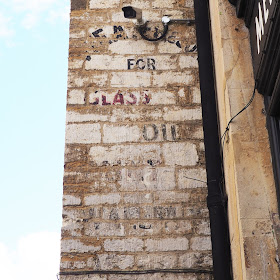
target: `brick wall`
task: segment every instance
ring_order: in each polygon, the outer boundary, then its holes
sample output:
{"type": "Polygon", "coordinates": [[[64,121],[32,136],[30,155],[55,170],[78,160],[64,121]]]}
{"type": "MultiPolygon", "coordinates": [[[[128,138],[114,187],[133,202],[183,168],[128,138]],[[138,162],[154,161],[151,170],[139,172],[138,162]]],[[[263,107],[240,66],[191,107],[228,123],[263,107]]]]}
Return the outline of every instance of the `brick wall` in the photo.
{"type": "Polygon", "coordinates": [[[212,268],[211,246],[206,198],[207,193],[201,109],[196,48],[195,27],[175,24],[170,26],[166,39],[158,42],[148,42],[141,38],[132,21],[124,18],[121,7],[130,4],[143,10],[143,17],[151,22],[148,36],[157,36],[162,28],[161,17],[166,14],[173,18],[194,18],[193,1],[169,0],[144,1],[138,0],[72,0],[70,31],[65,160],[62,239],[61,244],[61,273],[70,274],[60,276],[61,280],[106,279],[211,279],[211,274],[204,271],[212,268]],[[82,276],[70,275],[74,272],[97,271],[140,271],[144,270],[163,270],[149,275],[120,275],[114,274],[82,276]],[[171,273],[177,269],[190,269],[189,273],[171,273]]]}

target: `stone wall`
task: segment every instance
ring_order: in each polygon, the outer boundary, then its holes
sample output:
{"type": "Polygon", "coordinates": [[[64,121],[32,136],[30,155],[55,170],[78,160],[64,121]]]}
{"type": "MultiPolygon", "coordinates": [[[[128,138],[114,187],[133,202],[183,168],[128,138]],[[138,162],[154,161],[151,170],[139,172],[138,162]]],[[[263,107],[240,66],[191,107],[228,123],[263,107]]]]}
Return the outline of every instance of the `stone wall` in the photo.
{"type": "Polygon", "coordinates": [[[131,5],[143,9],[143,17],[150,21],[148,36],[159,36],[162,29],[161,16],[168,15],[172,18],[194,18],[193,1],[169,0],[144,1],[136,0],[108,0],[100,1],[72,0],[70,31],[65,160],[62,239],[61,250],[61,280],[102,279],[206,279],[211,279],[212,257],[208,215],[206,204],[207,192],[202,123],[196,47],[195,26],[172,24],[165,40],[149,43],[141,38],[132,20],[125,19],[121,10],[122,6],[131,5]],[[113,271],[140,271],[155,270],[151,275],[116,275],[113,271]],[[86,271],[100,271],[109,275],[74,276],[74,271],[86,275],[86,271]],[[180,270],[185,269],[184,273],[172,273],[180,270]]]}
{"type": "MultiPolygon", "coordinates": [[[[256,92],[253,103],[231,123],[229,131],[226,135],[224,146],[224,168],[229,210],[228,208],[233,273],[234,279],[271,280],[280,279],[279,260],[277,253],[279,241],[279,216],[276,198],[276,192],[271,161],[271,154],[269,145],[263,96],[256,92]]],[[[248,102],[252,96],[254,88],[254,82],[249,35],[249,31],[246,27],[243,20],[236,17],[235,7],[230,4],[228,0],[219,0],[217,1],[209,1],[212,28],[213,48],[214,53],[218,108],[220,119],[221,136],[223,134],[230,119],[238,113],[248,102]]]]}

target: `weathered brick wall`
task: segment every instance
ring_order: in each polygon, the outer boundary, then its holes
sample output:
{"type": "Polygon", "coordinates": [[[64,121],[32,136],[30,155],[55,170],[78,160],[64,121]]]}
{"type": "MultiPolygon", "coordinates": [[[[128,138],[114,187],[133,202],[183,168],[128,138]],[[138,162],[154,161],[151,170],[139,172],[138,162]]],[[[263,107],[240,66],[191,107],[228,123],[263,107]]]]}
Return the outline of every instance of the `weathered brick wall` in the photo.
{"type": "Polygon", "coordinates": [[[69,61],[64,186],[62,239],[61,246],[61,272],[69,272],[69,276],[61,275],[61,280],[104,279],[210,279],[212,274],[201,271],[211,270],[212,264],[208,212],[206,205],[206,179],[196,45],[195,26],[171,24],[166,39],[158,42],[149,42],[142,39],[137,31],[133,22],[124,18],[121,7],[130,4],[143,9],[143,18],[158,23],[151,26],[150,36],[156,35],[162,27],[161,17],[168,14],[173,18],[194,18],[193,1],[169,0],[144,1],[136,0],[72,0],[70,32],[69,61]],[[71,272],[84,271],[140,271],[153,269],[193,269],[193,273],[158,273],[146,275],[107,275],[73,276],[71,272]]]}

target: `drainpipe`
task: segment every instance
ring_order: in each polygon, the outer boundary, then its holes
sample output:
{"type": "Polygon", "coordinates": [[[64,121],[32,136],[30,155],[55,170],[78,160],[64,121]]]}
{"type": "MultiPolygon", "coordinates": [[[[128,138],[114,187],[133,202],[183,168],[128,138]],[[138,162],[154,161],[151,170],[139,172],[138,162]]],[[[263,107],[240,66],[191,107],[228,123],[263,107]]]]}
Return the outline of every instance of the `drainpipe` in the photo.
{"type": "Polygon", "coordinates": [[[231,270],[230,245],[229,238],[227,214],[227,206],[223,180],[222,163],[220,150],[218,122],[216,106],[216,98],[214,77],[213,56],[212,52],[211,35],[209,12],[209,0],[194,0],[196,26],[199,69],[200,84],[202,104],[202,109],[205,149],[208,191],[207,204],[209,210],[212,246],[214,280],[228,280],[232,279],[231,270]]]}

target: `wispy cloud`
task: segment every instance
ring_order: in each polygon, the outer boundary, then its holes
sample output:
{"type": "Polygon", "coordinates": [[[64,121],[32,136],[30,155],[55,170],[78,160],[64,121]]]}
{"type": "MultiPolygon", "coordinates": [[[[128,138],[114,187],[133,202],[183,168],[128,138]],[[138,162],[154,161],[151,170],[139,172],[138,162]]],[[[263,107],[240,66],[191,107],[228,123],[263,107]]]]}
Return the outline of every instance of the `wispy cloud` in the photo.
{"type": "Polygon", "coordinates": [[[40,280],[57,280],[56,275],[59,270],[60,242],[60,236],[58,233],[50,232],[42,232],[38,233],[34,233],[21,238],[15,251],[11,251],[4,243],[0,243],[0,261],[1,279],[10,280],[38,280],[38,275],[40,280]]]}
{"type": "Polygon", "coordinates": [[[2,39],[7,47],[12,47],[14,44],[12,40],[13,37],[15,33],[15,31],[13,28],[12,21],[12,17],[8,16],[5,15],[4,12],[0,11],[0,40],[2,37],[2,39]]]}
{"type": "Polygon", "coordinates": [[[11,23],[11,17],[9,17],[5,16],[3,12],[0,11],[0,37],[9,37],[13,35],[13,31],[10,25],[11,23]]]}
{"type": "Polygon", "coordinates": [[[6,37],[8,34],[15,33],[14,29],[11,28],[11,22],[19,22],[21,26],[27,29],[30,29],[37,26],[41,22],[57,23],[59,21],[69,21],[70,0],[59,0],[61,1],[53,0],[9,0],[11,1],[4,0],[0,0],[2,8],[0,6],[0,37],[6,37]],[[3,16],[4,14],[9,16],[3,16]]]}

